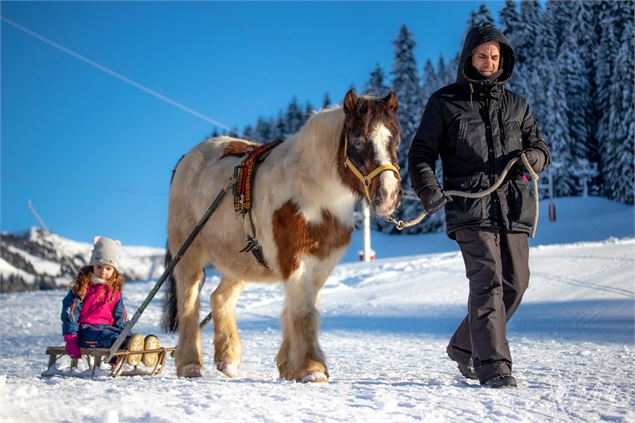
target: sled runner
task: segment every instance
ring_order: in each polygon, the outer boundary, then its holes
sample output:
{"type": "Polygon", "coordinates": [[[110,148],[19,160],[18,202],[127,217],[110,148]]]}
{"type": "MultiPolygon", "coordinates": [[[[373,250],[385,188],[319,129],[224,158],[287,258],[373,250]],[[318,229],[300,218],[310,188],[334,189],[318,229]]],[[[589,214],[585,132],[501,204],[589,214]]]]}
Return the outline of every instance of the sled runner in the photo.
{"type": "MultiPolygon", "coordinates": [[[[165,368],[166,359],[168,353],[173,352],[176,348],[168,348],[162,347],[157,349],[132,351],[124,350],[118,350],[113,354],[118,360],[116,364],[111,367],[110,376],[114,377],[123,376],[157,376],[161,374],[165,368]],[[150,367],[146,370],[142,369],[137,365],[132,366],[127,364],[129,355],[141,355],[145,353],[158,353],[158,358],[154,366],[150,367]]],[[[81,348],[81,355],[87,362],[89,369],[84,372],[77,372],[78,363],[80,358],[71,358],[71,368],[67,371],[59,370],[56,366],[57,359],[67,355],[64,346],[50,346],[46,348],[46,353],[49,357],[48,369],[42,373],[43,378],[57,375],[68,376],[87,376],[94,377],[98,369],[110,352],[109,348],[81,348]]],[[[138,360],[138,364],[141,364],[141,360],[138,360]]]]}

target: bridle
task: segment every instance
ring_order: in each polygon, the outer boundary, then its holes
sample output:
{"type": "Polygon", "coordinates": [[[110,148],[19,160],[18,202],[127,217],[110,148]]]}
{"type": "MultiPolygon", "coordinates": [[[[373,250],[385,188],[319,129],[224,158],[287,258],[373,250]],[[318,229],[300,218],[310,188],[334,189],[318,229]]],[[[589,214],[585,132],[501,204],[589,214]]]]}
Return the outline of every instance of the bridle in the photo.
{"type": "Polygon", "coordinates": [[[345,131],[344,138],[344,154],[345,158],[344,163],[345,168],[349,168],[352,173],[361,183],[363,187],[365,196],[369,204],[372,204],[369,189],[373,179],[385,171],[392,171],[396,176],[400,184],[401,178],[399,172],[399,167],[392,164],[386,164],[378,167],[365,176],[359,169],[348,157],[347,147],[348,141],[348,136],[345,131]]]}

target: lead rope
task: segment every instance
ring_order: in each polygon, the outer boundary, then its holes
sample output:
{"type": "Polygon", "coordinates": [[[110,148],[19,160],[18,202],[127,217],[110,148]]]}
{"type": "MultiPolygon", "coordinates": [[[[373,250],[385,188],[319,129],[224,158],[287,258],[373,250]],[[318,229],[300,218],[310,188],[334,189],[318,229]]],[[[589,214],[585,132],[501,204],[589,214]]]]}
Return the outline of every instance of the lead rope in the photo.
{"type": "MultiPolygon", "coordinates": [[[[453,197],[478,198],[482,198],[490,194],[500,187],[509,171],[517,161],[521,159],[532,179],[534,190],[534,196],[536,199],[534,207],[534,218],[532,226],[531,237],[533,240],[536,232],[539,213],[539,202],[538,179],[538,175],[533,169],[527,159],[525,154],[521,152],[520,156],[510,160],[493,186],[486,190],[474,193],[469,193],[453,190],[444,191],[444,196],[453,197]]],[[[391,216],[385,218],[394,224],[399,231],[415,225],[422,221],[428,215],[425,211],[414,219],[406,221],[397,220],[391,216]]]]}

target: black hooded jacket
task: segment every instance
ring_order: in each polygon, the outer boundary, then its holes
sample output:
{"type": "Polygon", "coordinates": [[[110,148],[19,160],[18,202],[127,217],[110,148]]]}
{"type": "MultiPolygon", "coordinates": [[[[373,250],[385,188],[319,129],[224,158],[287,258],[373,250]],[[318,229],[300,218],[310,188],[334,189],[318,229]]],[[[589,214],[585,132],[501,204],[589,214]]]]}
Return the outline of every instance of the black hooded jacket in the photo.
{"type": "MultiPolygon", "coordinates": [[[[533,150],[540,159],[534,169],[539,172],[545,170],[550,163],[550,149],[543,138],[524,97],[503,88],[513,72],[515,57],[513,48],[501,32],[488,24],[472,28],[467,34],[462,51],[456,82],[437,91],[430,98],[409,152],[409,173],[413,188],[427,207],[443,191],[435,175],[435,162],[440,154],[442,162],[444,189],[478,193],[492,186],[508,162],[522,151],[533,150]],[[471,64],[471,56],[478,46],[489,41],[496,41],[500,44],[501,61],[498,72],[489,78],[483,77],[471,64]]],[[[523,175],[524,166],[519,161],[498,190],[486,197],[478,199],[455,197],[446,204],[446,230],[451,239],[455,230],[467,227],[496,228],[509,231],[529,233],[534,217],[534,199],[528,179],[523,175]]]]}

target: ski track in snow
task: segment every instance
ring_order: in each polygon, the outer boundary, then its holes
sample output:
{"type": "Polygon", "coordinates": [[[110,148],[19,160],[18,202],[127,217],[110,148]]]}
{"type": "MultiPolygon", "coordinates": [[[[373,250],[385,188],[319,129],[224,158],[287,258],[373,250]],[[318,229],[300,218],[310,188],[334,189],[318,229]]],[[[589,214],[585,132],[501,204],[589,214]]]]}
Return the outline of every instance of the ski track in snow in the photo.
{"type": "MultiPolygon", "coordinates": [[[[455,366],[445,355],[446,342],[464,315],[467,289],[462,260],[458,252],[380,260],[376,262],[338,265],[321,294],[322,330],[320,336],[332,380],[325,384],[303,384],[279,380],[274,360],[281,337],[278,315],[283,303],[283,289],[278,285],[250,284],[239,300],[238,317],[245,351],[238,379],[228,379],[214,369],[211,325],[203,330],[205,377],[194,381],[176,378],[173,359],[169,359],[166,373],[158,378],[141,377],[80,379],[64,377],[40,378],[47,365],[46,345],[62,345],[59,315],[64,290],[0,295],[0,421],[5,422],[32,421],[139,422],[216,421],[222,422],[343,421],[347,422],[388,421],[635,421],[635,336],[633,332],[635,304],[635,239],[531,248],[531,282],[523,303],[508,327],[518,389],[492,390],[461,378],[455,366]]],[[[178,336],[159,331],[161,301],[155,298],[138,323],[134,331],[158,334],[163,345],[175,345],[178,336]]],[[[123,294],[130,317],[151,289],[154,281],[128,283],[123,294]]],[[[201,319],[209,310],[209,296],[219,280],[212,275],[202,289],[201,319]]],[[[68,366],[67,358],[59,366],[68,366]]]]}

